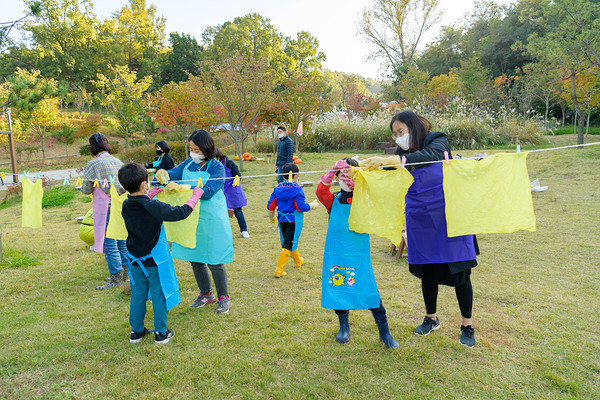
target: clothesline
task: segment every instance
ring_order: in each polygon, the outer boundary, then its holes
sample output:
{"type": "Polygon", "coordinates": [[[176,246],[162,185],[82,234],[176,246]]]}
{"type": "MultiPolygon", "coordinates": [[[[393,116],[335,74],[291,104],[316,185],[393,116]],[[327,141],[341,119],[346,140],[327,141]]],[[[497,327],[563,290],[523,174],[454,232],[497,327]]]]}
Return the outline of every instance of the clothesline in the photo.
{"type": "MultiPolygon", "coordinates": [[[[526,151],[532,153],[582,147],[591,146],[600,144],[600,142],[595,142],[593,143],[581,144],[534,150],[526,151]]],[[[252,175],[241,177],[239,178],[245,180],[257,178],[265,178],[281,176],[287,177],[290,173],[284,173],[280,174],[276,173],[270,174],[252,175]]],[[[432,161],[409,163],[404,164],[404,167],[409,166],[433,164],[446,162],[443,160],[435,160],[437,161],[432,161]]],[[[319,174],[328,172],[330,169],[322,170],[302,171],[293,174],[300,174],[304,175],[309,174],[319,174]]],[[[470,159],[479,160],[483,158],[499,156],[499,154],[469,157],[461,157],[461,159],[470,159]]],[[[202,182],[213,180],[220,180],[235,179],[235,177],[225,177],[221,178],[212,178],[202,179],[202,182]]],[[[170,182],[181,183],[196,183],[198,180],[170,180],[170,182]]],[[[85,181],[94,182],[95,180],[74,177],[79,181],[83,182],[85,181]]],[[[387,165],[384,167],[402,167],[401,163],[396,165],[387,165]]],[[[42,173],[36,173],[37,177],[44,177],[42,173]]],[[[58,180],[63,179],[67,182],[70,177],[56,179],[58,180]]],[[[25,176],[29,174],[18,174],[16,175],[25,176]]],[[[356,167],[355,168],[361,169],[365,167],[356,167]]],[[[102,186],[102,182],[100,181],[100,186],[102,186]]]]}

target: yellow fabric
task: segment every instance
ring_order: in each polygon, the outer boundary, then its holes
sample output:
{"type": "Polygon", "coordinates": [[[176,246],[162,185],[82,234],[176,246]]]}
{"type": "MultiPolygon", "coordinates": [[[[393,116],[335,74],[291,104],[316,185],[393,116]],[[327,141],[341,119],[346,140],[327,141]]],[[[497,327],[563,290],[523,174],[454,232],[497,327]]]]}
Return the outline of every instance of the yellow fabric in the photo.
{"type": "Polygon", "coordinates": [[[22,199],[22,227],[41,228],[42,226],[42,201],[43,196],[42,179],[37,179],[35,183],[31,182],[26,176],[22,181],[23,196],[22,199]]]}
{"type": "MultiPolygon", "coordinates": [[[[165,221],[164,224],[166,236],[168,241],[177,243],[188,248],[196,248],[196,233],[199,217],[199,211],[201,204],[199,200],[192,213],[184,220],[173,222],[165,221]]],[[[180,191],[173,191],[169,193],[165,191],[160,192],[157,196],[158,200],[174,206],[179,206],[183,205],[189,200],[192,195],[192,190],[182,190],[180,191]]]]}
{"type": "Polygon", "coordinates": [[[122,215],[122,206],[125,199],[127,199],[127,193],[119,195],[114,185],[111,185],[110,192],[111,202],[110,217],[106,232],[106,237],[118,240],[127,240],[128,235],[122,215]]]}
{"type": "Polygon", "coordinates": [[[366,171],[362,169],[356,169],[354,193],[349,218],[349,228],[356,232],[373,234],[390,239],[392,243],[398,246],[402,239],[402,230],[404,226],[404,214],[405,196],[413,181],[412,175],[405,168],[393,170],[376,170],[366,171]]]}
{"type": "Polygon", "coordinates": [[[93,216],[92,218],[93,209],[91,208],[85,215],[79,226],[79,235],[80,239],[84,241],[88,246],[94,246],[94,237],[93,216]]]}
{"type": "Polygon", "coordinates": [[[489,233],[508,233],[520,230],[536,231],[536,224],[526,163],[527,152],[521,153],[502,154],[480,160],[461,159],[451,160],[449,165],[444,165],[443,172],[444,176],[443,183],[446,204],[445,211],[447,223],[448,236],[452,237],[470,234],[489,233]]]}

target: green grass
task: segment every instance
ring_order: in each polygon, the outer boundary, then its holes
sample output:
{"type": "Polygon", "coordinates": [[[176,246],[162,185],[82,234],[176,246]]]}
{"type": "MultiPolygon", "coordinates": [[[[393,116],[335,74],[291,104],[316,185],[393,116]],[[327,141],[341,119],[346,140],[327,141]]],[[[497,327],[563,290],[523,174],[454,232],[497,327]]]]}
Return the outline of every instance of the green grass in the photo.
{"type": "MultiPolygon", "coordinates": [[[[578,133],[574,130],[574,125],[568,125],[563,128],[559,128],[552,131],[547,134],[561,135],[574,134],[578,133]]],[[[600,135],[600,127],[594,127],[590,126],[588,130],[588,134],[591,135],[600,135]]],[[[586,131],[585,126],[584,127],[584,136],[586,131]]]]}
{"type": "MultiPolygon", "coordinates": [[[[338,326],[334,312],[320,308],[321,264],[328,216],[323,207],[307,214],[299,248],[307,263],[298,271],[288,262],[287,277],[277,280],[272,277],[279,248],[278,237],[264,210],[275,179],[271,178],[241,180],[250,203],[244,210],[252,238],[242,239],[234,217],[231,221],[234,233],[234,262],[227,265],[232,307],[227,315],[215,315],[213,304],[197,310],[188,307],[198,294],[190,264],[175,260],[183,302],[169,314],[169,324],[177,334],[167,346],[156,346],[149,337],[136,345],[129,344],[128,299],[118,289],[101,292],[93,290],[107,275],[106,263],[101,255],[91,252],[78,237],[78,227],[73,218],[87,212],[89,205],[75,200],[62,207],[44,209],[44,227],[36,230],[21,227],[17,206],[0,210],[0,229],[3,245],[36,258],[40,263],[0,270],[0,398],[13,399],[209,398],[220,399],[298,398],[303,399],[422,399],[591,399],[600,398],[600,329],[596,321],[600,294],[599,146],[529,154],[528,173],[550,189],[533,195],[538,231],[478,236],[480,248],[479,266],[473,270],[474,311],[477,345],[471,350],[458,345],[460,316],[453,289],[441,286],[438,307],[442,328],[423,338],[412,333],[425,314],[418,280],[409,274],[406,259],[396,260],[388,256],[389,241],[372,236],[372,260],[392,333],[401,345],[397,351],[386,350],[379,341],[376,326],[369,311],[353,311],[350,316],[351,336],[349,344],[339,345],[334,339],[338,326]]],[[[344,153],[302,154],[301,171],[328,169],[344,153]]],[[[273,164],[245,162],[244,176],[273,173],[273,164]]],[[[557,135],[551,145],[573,144],[573,139],[557,135]]],[[[318,182],[319,174],[305,174],[299,180],[318,182]]],[[[315,200],[314,187],[306,187],[307,200],[315,200]]],[[[150,305],[146,324],[153,326],[150,305]]],[[[467,157],[477,151],[457,151],[467,157]]]]}

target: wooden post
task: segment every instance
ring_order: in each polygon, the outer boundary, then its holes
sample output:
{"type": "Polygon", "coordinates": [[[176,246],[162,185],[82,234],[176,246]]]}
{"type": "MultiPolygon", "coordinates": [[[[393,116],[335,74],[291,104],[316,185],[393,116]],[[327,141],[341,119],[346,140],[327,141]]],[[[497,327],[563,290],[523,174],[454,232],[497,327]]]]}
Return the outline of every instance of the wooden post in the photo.
{"type": "Polygon", "coordinates": [[[13,174],[13,183],[18,183],[18,179],[16,163],[15,146],[12,131],[11,113],[11,109],[9,107],[6,111],[8,122],[8,127],[9,145],[11,157],[12,170],[13,174]]]}

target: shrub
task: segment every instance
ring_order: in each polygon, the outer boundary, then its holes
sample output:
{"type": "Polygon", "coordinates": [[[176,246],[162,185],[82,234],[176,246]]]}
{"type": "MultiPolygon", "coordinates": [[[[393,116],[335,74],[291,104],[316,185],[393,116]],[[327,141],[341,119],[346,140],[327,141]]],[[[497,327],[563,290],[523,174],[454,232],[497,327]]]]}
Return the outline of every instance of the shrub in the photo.
{"type": "MultiPolygon", "coordinates": [[[[122,150],[119,154],[119,158],[125,163],[132,162],[136,162],[142,164],[147,164],[154,160],[156,156],[155,145],[145,145],[122,150]]],[[[180,141],[176,142],[167,142],[170,148],[171,148],[170,153],[174,160],[176,165],[188,158],[188,157],[185,151],[185,143],[180,141]]]]}
{"type": "Polygon", "coordinates": [[[90,114],[79,126],[79,128],[75,134],[75,136],[80,138],[83,137],[88,137],[94,133],[99,132],[101,127],[105,125],[104,119],[101,115],[97,114],[90,114]]]}
{"type": "MultiPolygon", "coordinates": [[[[112,153],[110,154],[120,154],[121,152],[121,146],[119,142],[109,140],[109,144],[111,148],[112,153]]],[[[89,142],[79,147],[79,154],[83,156],[89,155],[91,154],[89,142]]]]}

